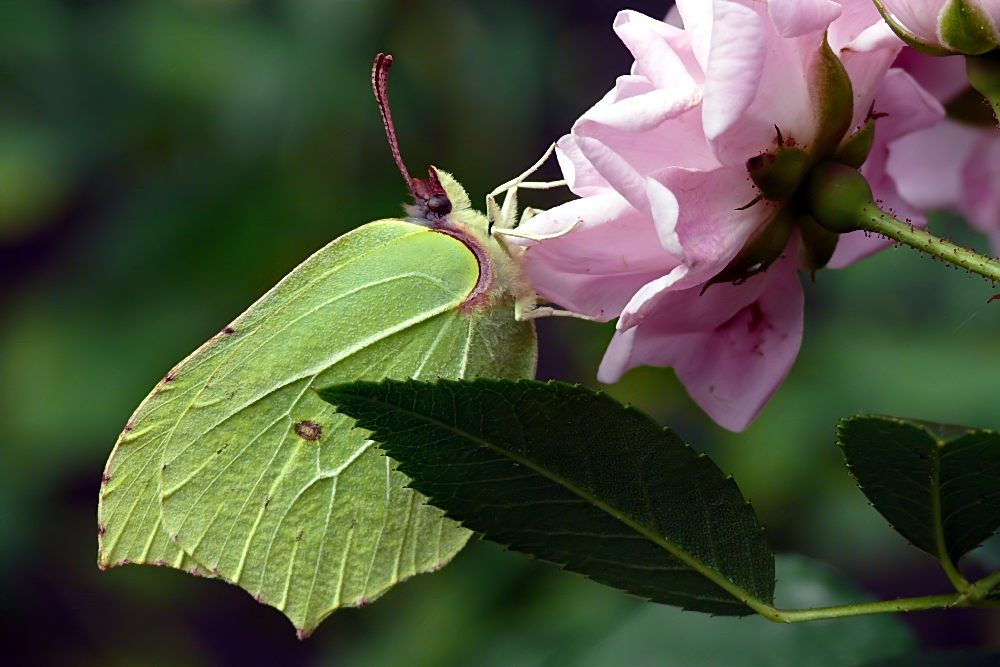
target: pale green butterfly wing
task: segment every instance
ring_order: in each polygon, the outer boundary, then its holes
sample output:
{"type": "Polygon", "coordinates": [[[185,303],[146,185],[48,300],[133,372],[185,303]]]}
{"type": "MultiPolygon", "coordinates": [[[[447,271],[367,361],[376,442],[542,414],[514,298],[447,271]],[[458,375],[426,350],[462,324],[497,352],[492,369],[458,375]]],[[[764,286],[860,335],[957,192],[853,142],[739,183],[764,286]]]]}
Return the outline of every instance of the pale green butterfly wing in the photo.
{"type": "Polygon", "coordinates": [[[399,236],[398,230],[379,224],[375,224],[336,240],[310,258],[234,322],[171,370],[136,410],[118,441],[106,466],[99,503],[99,565],[103,568],[132,563],[166,565],[188,570],[196,575],[209,573],[171,540],[161,524],[159,473],[165,443],[185,408],[213,374],[220,361],[236,347],[244,334],[258,325],[280,298],[277,293],[301,290],[309,284],[309,274],[349,261],[353,255],[363,256],[370,250],[399,236]],[[182,374],[184,381],[173,381],[182,374]]]}
{"type": "Polygon", "coordinates": [[[211,576],[209,572],[171,540],[161,524],[159,473],[165,441],[183,408],[184,400],[190,400],[198,386],[191,381],[198,377],[208,377],[219,354],[231,347],[225,331],[210,340],[171,371],[156,387],[133,414],[110,456],[103,476],[99,504],[99,565],[102,569],[131,563],[170,566],[199,575],[211,576]],[[183,371],[189,382],[173,383],[172,378],[183,371]]]}
{"type": "Polygon", "coordinates": [[[195,560],[192,564],[180,556],[158,559],[198,568],[239,584],[264,602],[282,609],[304,634],[337,607],[364,604],[409,575],[443,566],[464,544],[469,534],[404,486],[405,479],[348,421],[315,396],[310,387],[352,379],[534,376],[535,343],[533,326],[515,321],[509,304],[469,316],[459,308],[478,280],[478,266],[471,252],[455,238],[400,221],[383,221],[365,226],[334,242],[305,262],[228,328],[174,370],[142,406],[112,456],[102,498],[102,563],[149,562],[176,542],[195,560]],[[149,487],[162,494],[162,513],[149,508],[149,487]]]}

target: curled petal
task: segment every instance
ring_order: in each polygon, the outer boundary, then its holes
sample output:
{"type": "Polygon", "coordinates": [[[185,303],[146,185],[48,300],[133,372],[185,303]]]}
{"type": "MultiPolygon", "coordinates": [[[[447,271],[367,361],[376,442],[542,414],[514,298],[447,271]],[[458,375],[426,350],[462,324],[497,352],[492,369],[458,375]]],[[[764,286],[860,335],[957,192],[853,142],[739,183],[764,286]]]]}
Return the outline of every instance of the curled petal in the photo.
{"type": "Polygon", "coordinates": [[[764,68],[768,45],[768,40],[761,17],[753,10],[728,0],[714,0],[714,19],[711,38],[711,48],[708,61],[703,118],[706,137],[711,141],[731,127],[747,109],[755,98],[764,68]]]}
{"type": "Polygon", "coordinates": [[[647,315],[654,312],[673,295],[690,293],[694,291],[690,288],[681,292],[669,291],[691,271],[688,266],[682,264],[667,274],[642,286],[635,294],[626,306],[617,322],[616,329],[620,331],[625,331],[638,326],[647,315]]]}
{"type": "Polygon", "coordinates": [[[689,96],[691,91],[697,84],[689,73],[686,66],[665,38],[665,33],[681,31],[660,21],[655,21],[637,12],[622,12],[617,17],[614,26],[615,31],[635,58],[637,71],[647,78],[657,89],[672,93],[677,97],[689,96]]]}
{"type": "MultiPolygon", "coordinates": [[[[811,84],[813,66],[823,45],[823,32],[817,31],[795,38],[782,38],[775,33],[770,21],[752,9],[721,0],[716,0],[718,7],[733,7],[732,11],[717,12],[714,30],[712,49],[711,60],[705,87],[705,100],[703,107],[705,134],[719,162],[735,170],[744,170],[746,159],[775,147],[775,127],[779,127],[785,139],[797,146],[809,149],[816,135],[817,116],[811,84]]],[[[753,3],[762,12],[763,3],[753,3]]]]}
{"type": "Polygon", "coordinates": [[[842,12],[842,6],[830,0],[768,0],[768,12],[778,34],[784,37],[796,37],[818,30],[825,30],[842,12]]]}
{"type": "Polygon", "coordinates": [[[851,80],[854,94],[854,112],[851,125],[856,128],[864,123],[872,102],[878,93],[878,111],[882,111],[882,105],[886,102],[885,97],[879,90],[889,68],[900,48],[880,49],[874,53],[867,53],[845,50],[841,55],[841,60],[851,80]]]}
{"type": "Polygon", "coordinates": [[[843,16],[831,25],[828,36],[831,48],[838,54],[851,80],[854,94],[854,126],[864,122],[874,96],[889,68],[903,47],[903,42],[886,24],[872,2],[868,1],[845,3],[843,16]]]}
{"type": "Polygon", "coordinates": [[[574,125],[573,136],[581,152],[599,174],[636,208],[648,216],[652,216],[646,192],[646,177],[650,172],[668,165],[702,169],[714,169],[719,166],[705,140],[701,124],[701,114],[695,99],[691,99],[691,110],[678,114],[648,131],[636,132],[603,124],[586,115],[574,125]]]}
{"type": "Polygon", "coordinates": [[[669,89],[656,89],[644,94],[627,98],[610,105],[594,108],[587,112],[583,118],[614,129],[630,132],[643,132],[657,127],[670,118],[674,118],[697,106],[701,101],[701,87],[695,84],[690,77],[669,89]]]}
{"type": "Polygon", "coordinates": [[[579,122],[574,130],[574,137],[579,148],[600,175],[604,177],[611,186],[635,208],[647,217],[651,217],[649,203],[646,197],[645,179],[635,164],[602,140],[594,136],[587,136],[588,131],[598,135],[600,126],[595,128],[593,123],[579,122]]]}
{"type": "Polygon", "coordinates": [[[892,48],[904,44],[892,31],[882,18],[872,0],[863,0],[859,2],[843,2],[843,14],[829,26],[828,41],[834,52],[838,54],[845,50],[868,52],[880,48],[892,48]]]}
{"type": "Polygon", "coordinates": [[[613,190],[606,180],[597,171],[582,153],[571,135],[566,135],[557,142],[556,157],[568,186],[573,193],[582,197],[598,194],[612,192],[613,190]]]}
{"type": "MultiPolygon", "coordinates": [[[[656,89],[652,82],[645,76],[636,74],[620,75],[616,80],[615,88],[611,92],[606,100],[601,100],[607,104],[611,104],[637,96],[652,92],[656,89]]],[[[603,106],[603,103],[595,106],[603,106]]]]}
{"type": "Polygon", "coordinates": [[[651,212],[658,236],[665,247],[671,250],[677,243],[683,251],[683,258],[691,270],[678,285],[679,289],[702,283],[722,270],[736,255],[750,236],[776,212],[776,206],[762,201],[744,210],[737,210],[752,200],[758,194],[746,174],[723,168],[707,171],[670,167],[651,174],[645,190],[662,204],[653,208],[651,212]],[[667,206],[664,188],[677,201],[677,207],[667,206]]]}
{"type": "Polygon", "coordinates": [[[677,223],[680,213],[679,204],[673,193],[664,185],[650,177],[647,181],[647,194],[650,204],[653,220],[661,222],[655,225],[661,244],[667,251],[682,261],[686,260],[683,245],[677,232],[677,223]]]}
{"type": "Polygon", "coordinates": [[[564,236],[539,242],[511,239],[526,246],[524,268],[535,290],[545,298],[566,308],[605,321],[618,316],[631,296],[645,284],[673,270],[681,263],[663,249],[649,220],[616,194],[602,194],[579,199],[538,214],[519,228],[537,234],[549,234],[561,231],[581,220],[581,224],[564,236]]]}
{"type": "Polygon", "coordinates": [[[871,26],[864,31],[854,40],[845,45],[844,51],[851,51],[863,53],[871,52],[882,49],[900,49],[903,45],[902,40],[882,21],[871,26]]]}
{"type": "Polygon", "coordinates": [[[752,298],[739,298],[730,294],[720,298],[730,308],[719,307],[711,318],[706,312],[704,319],[710,323],[726,316],[722,322],[710,328],[681,332],[666,308],[658,315],[629,330],[617,332],[603,359],[598,376],[601,382],[616,382],[626,370],[641,365],[673,367],[691,396],[717,423],[730,430],[739,431],[747,427],[759,413],[788,373],[799,351],[803,327],[804,297],[795,269],[794,242],[783,259],[776,263],[764,274],[755,277],[740,286],[726,286],[732,291],[746,290],[752,298]]]}
{"type": "Polygon", "coordinates": [[[675,270],[669,275],[643,286],[630,301],[623,311],[617,327],[621,331],[638,326],[648,319],[657,320],[656,328],[662,333],[678,334],[705,331],[721,325],[737,312],[757,299],[770,283],[766,276],[771,276],[781,262],[794,263],[794,257],[789,260],[789,255],[795,255],[797,245],[785,250],[778,262],[765,272],[753,277],[738,285],[731,283],[714,284],[703,291],[704,283],[685,288],[682,283],[687,271],[675,270]]]}
{"type": "Polygon", "coordinates": [[[714,7],[713,0],[676,0],[676,6],[686,32],[691,35],[691,47],[694,55],[703,71],[707,71],[712,36],[714,7]]]}

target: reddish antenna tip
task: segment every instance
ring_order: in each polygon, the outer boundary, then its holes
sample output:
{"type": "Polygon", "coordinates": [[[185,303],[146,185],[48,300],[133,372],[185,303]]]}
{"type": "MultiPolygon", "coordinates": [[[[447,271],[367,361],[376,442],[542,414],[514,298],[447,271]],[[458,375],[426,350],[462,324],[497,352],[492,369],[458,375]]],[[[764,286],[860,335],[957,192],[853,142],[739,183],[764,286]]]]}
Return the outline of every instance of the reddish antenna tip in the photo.
{"type": "Polygon", "coordinates": [[[388,73],[393,61],[393,56],[379,53],[374,62],[372,72],[372,85],[379,107],[386,133],[394,159],[415,200],[415,207],[407,207],[410,214],[435,224],[452,211],[452,205],[434,168],[429,168],[429,180],[415,179],[411,177],[402,159],[388,101],[387,86],[388,73]]]}
{"type": "Polygon", "coordinates": [[[379,53],[374,62],[372,72],[372,84],[392,153],[398,167],[411,190],[413,189],[413,182],[401,157],[388,100],[387,87],[387,79],[389,70],[393,62],[393,56],[379,53]]]}

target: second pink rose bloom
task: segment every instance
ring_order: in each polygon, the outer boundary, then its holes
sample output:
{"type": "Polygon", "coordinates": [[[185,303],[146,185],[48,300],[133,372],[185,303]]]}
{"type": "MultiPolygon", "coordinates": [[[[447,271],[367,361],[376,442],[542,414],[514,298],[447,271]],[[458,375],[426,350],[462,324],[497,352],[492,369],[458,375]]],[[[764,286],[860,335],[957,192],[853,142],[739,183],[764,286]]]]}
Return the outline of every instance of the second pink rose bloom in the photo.
{"type": "Polygon", "coordinates": [[[962,214],[970,225],[989,237],[994,255],[1000,252],[1000,131],[988,103],[970,89],[963,56],[931,57],[906,47],[897,59],[895,66],[903,68],[942,103],[954,109],[958,118],[950,118],[906,137],[893,145],[888,164],[888,171],[898,183],[902,196],[914,206],[921,209],[950,209],[962,214]]]}
{"type": "MultiPolygon", "coordinates": [[[[775,150],[780,140],[808,151],[819,141],[822,97],[814,86],[826,34],[830,49],[842,62],[853,89],[853,117],[848,135],[863,125],[871,107],[887,116],[877,121],[874,145],[862,169],[883,206],[919,225],[925,220],[900,197],[892,177],[884,170],[890,142],[941,120],[943,108],[902,70],[889,70],[901,46],[869,0],[769,0],[678,0],[675,26],[631,11],[620,13],[614,29],[636,59],[633,69],[558,142],[558,158],[570,189],[581,198],[540,214],[526,223],[524,230],[540,234],[558,232],[581,220],[577,228],[562,237],[528,245],[525,267],[538,293],[557,304],[604,321],[620,318],[597,377],[603,382],[616,382],[626,370],[642,364],[673,367],[695,401],[722,427],[741,431],[752,422],[789,372],[801,345],[804,299],[798,275],[802,238],[795,231],[780,257],[768,268],[738,284],[725,282],[705,287],[773,217],[780,206],[764,201],[740,210],[760,193],[748,173],[747,160],[775,150]]],[[[840,268],[876,251],[885,244],[857,233],[841,237],[829,265],[840,268]]]]}

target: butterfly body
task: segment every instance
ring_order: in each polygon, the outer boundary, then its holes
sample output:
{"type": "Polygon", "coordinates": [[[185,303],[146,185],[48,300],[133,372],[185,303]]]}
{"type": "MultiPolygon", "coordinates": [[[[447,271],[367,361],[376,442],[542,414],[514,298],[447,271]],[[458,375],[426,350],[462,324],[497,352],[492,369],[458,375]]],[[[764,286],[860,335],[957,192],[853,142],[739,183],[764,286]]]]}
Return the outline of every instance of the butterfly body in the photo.
{"type": "Polygon", "coordinates": [[[493,307],[507,300],[515,305],[518,312],[530,312],[538,298],[522,270],[523,248],[507,243],[502,236],[490,233],[488,217],[472,208],[471,201],[464,189],[450,173],[431,167],[432,172],[442,185],[450,203],[450,212],[444,216],[432,218],[407,218],[413,223],[429,226],[432,230],[451,235],[466,244],[476,257],[480,267],[480,278],[465,308],[470,311],[493,307]]]}

